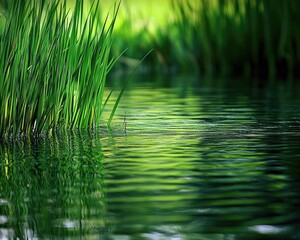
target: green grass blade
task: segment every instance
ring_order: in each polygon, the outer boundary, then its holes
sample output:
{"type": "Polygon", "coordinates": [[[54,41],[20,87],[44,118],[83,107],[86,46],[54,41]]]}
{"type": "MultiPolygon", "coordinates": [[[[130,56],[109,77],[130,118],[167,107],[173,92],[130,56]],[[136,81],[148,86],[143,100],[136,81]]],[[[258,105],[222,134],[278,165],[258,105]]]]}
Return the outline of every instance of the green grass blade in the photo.
{"type": "MultiPolygon", "coordinates": [[[[151,50],[140,60],[139,64],[137,64],[130,75],[125,81],[123,86],[115,102],[112,110],[107,123],[108,128],[110,128],[111,123],[120,101],[129,82],[132,78],[134,74],[140,65],[148,56],[153,50],[151,50]]],[[[110,98],[110,95],[109,96],[110,98]]]]}

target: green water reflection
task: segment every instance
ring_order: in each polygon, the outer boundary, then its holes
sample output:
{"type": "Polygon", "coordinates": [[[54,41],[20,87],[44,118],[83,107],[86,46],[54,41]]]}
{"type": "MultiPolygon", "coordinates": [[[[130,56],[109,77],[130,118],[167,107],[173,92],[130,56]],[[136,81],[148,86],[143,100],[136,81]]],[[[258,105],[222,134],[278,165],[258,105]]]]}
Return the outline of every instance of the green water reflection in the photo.
{"type": "Polygon", "coordinates": [[[128,90],[116,117],[112,133],[104,128],[30,140],[23,140],[2,144],[0,159],[0,239],[43,239],[178,239],[300,239],[299,179],[300,165],[300,117],[298,88],[285,85],[261,88],[237,89],[228,86],[189,88],[166,87],[155,88],[149,83],[133,87],[128,90]]]}
{"type": "Polygon", "coordinates": [[[86,235],[94,226],[105,228],[106,223],[104,218],[105,208],[105,203],[104,178],[101,146],[94,143],[98,140],[86,134],[84,141],[78,133],[75,138],[74,136],[61,136],[48,139],[39,139],[34,142],[16,143],[9,146],[2,147],[1,181],[0,206],[2,235],[11,238],[28,238],[48,236],[64,236],[68,235],[75,236],[86,235]]]}

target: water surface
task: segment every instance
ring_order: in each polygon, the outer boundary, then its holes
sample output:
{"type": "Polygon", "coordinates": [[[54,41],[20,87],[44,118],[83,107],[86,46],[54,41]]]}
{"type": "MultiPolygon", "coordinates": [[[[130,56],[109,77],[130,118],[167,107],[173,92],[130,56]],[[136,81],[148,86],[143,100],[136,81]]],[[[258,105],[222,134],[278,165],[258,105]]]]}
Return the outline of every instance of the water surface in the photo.
{"type": "Polygon", "coordinates": [[[111,131],[104,127],[89,131],[56,134],[51,137],[45,137],[2,144],[0,155],[0,239],[187,239],[300,239],[300,233],[300,104],[299,85],[284,83],[262,86],[231,86],[225,82],[191,87],[183,80],[179,84],[171,83],[167,86],[156,87],[158,82],[137,83],[131,86],[124,97],[111,131]]]}

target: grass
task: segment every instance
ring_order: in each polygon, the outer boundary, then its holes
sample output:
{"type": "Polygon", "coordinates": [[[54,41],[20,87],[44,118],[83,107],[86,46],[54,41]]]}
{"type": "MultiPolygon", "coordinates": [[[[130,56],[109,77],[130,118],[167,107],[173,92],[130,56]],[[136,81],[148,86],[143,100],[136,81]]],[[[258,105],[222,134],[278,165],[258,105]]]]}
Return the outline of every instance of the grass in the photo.
{"type": "Polygon", "coordinates": [[[159,15],[154,15],[154,6],[146,4],[140,11],[140,17],[137,11],[137,5],[134,0],[127,1],[128,5],[126,10],[116,32],[118,39],[112,50],[116,53],[125,48],[129,48],[126,54],[127,60],[141,58],[141,54],[150,49],[154,49],[153,54],[144,61],[153,70],[159,72],[164,71],[180,73],[185,72],[198,72],[202,75],[244,77],[267,79],[300,77],[300,35],[297,29],[300,19],[296,9],[300,8],[300,2],[296,0],[220,0],[168,1],[163,6],[158,2],[156,7],[159,11],[159,15]],[[147,11],[148,7],[152,10],[147,11]]]}
{"type": "MultiPolygon", "coordinates": [[[[156,7],[160,10],[158,16],[152,16],[156,11],[153,3],[142,10],[140,18],[137,8],[145,6],[131,0],[126,2],[120,21],[116,22],[120,4],[115,4],[110,17],[103,17],[103,10],[97,1],[87,7],[85,0],[76,0],[74,8],[70,12],[68,2],[59,0],[49,1],[18,1],[0,0],[1,6],[5,10],[0,16],[0,109],[2,113],[0,117],[0,136],[4,136],[49,133],[58,129],[92,128],[100,125],[102,112],[108,99],[104,99],[104,89],[107,76],[118,59],[111,56],[119,56],[124,49],[128,49],[120,59],[118,66],[134,67],[150,49],[155,49],[144,61],[147,70],[160,72],[199,72],[203,75],[231,76],[235,77],[246,76],[254,78],[288,78],[300,76],[300,36],[297,25],[300,20],[297,10],[300,6],[299,0],[223,0],[167,1],[163,6],[156,0],[156,7]],[[162,8],[166,9],[164,15],[162,8]]],[[[108,121],[109,126],[124,90],[121,90],[108,121]]]]}
{"type": "Polygon", "coordinates": [[[5,15],[5,22],[0,35],[0,109],[1,113],[0,120],[0,133],[2,137],[9,136],[48,133],[58,129],[91,128],[100,124],[102,111],[105,106],[103,97],[107,76],[117,59],[111,58],[112,36],[118,10],[120,4],[115,4],[111,17],[101,20],[99,13],[99,1],[94,2],[89,9],[85,10],[83,0],[77,0],[73,12],[68,11],[66,1],[35,1],[12,1],[5,15]]]}
{"type": "Polygon", "coordinates": [[[175,23],[178,32],[177,37],[191,55],[202,72],[212,74],[216,72],[233,76],[238,75],[247,75],[252,77],[269,78],[295,76],[300,64],[300,36],[296,28],[300,19],[295,10],[300,7],[300,2],[296,0],[285,1],[279,0],[272,1],[264,0],[229,0],[207,1],[203,0],[192,6],[188,1],[178,1],[174,2],[173,8],[175,15],[179,16],[175,23]]]}

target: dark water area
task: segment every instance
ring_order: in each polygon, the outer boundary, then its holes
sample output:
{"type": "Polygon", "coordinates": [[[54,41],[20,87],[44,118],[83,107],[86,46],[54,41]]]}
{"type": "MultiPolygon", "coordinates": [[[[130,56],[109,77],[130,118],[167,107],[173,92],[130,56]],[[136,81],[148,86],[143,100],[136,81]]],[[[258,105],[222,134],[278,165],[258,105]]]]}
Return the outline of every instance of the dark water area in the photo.
{"type": "Polygon", "coordinates": [[[196,88],[185,79],[158,87],[158,82],[138,82],[129,87],[123,99],[111,131],[104,127],[89,131],[55,134],[54,136],[2,144],[0,148],[0,239],[179,239],[222,240],[245,239],[300,239],[300,84],[283,82],[260,86],[232,84],[217,81],[213,84],[200,83],[196,88]]]}

